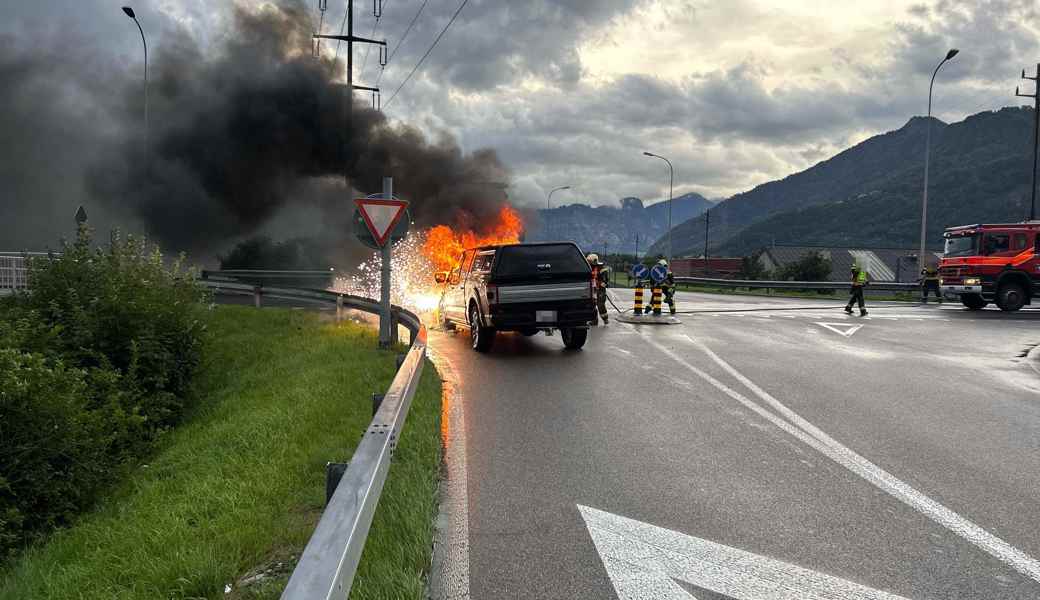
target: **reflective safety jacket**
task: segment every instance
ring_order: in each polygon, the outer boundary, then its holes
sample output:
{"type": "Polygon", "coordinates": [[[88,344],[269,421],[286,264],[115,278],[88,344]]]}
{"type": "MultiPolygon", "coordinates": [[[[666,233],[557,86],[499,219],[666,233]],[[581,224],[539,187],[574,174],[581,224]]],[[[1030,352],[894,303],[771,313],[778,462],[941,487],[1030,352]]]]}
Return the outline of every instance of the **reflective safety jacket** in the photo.
{"type": "Polygon", "coordinates": [[[592,268],[592,276],[595,288],[604,288],[608,287],[610,269],[609,266],[603,265],[594,265],[592,268]]]}
{"type": "Polygon", "coordinates": [[[932,266],[921,271],[922,279],[925,281],[938,281],[939,277],[938,270],[932,266]]]}
{"type": "Polygon", "coordinates": [[[864,286],[867,282],[868,275],[865,270],[860,270],[859,272],[852,275],[852,285],[858,287],[864,286]]]}

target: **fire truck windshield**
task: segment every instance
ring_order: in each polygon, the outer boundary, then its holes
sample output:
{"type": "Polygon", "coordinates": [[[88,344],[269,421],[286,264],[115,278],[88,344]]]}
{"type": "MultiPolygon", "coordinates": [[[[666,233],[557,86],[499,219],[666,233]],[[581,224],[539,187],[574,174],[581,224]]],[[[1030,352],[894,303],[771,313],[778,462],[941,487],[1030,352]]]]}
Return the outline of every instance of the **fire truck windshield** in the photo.
{"type": "Polygon", "coordinates": [[[946,257],[969,256],[977,254],[978,242],[979,234],[967,235],[946,238],[944,256],[946,257]]]}

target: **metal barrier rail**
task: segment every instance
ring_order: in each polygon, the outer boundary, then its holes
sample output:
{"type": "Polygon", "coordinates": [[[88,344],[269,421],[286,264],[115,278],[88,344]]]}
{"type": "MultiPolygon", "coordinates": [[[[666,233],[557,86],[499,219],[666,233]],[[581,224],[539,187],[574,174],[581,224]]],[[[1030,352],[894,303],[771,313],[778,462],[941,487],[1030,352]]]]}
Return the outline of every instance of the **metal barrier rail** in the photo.
{"type": "Polygon", "coordinates": [[[250,270],[238,269],[213,271],[209,270],[202,270],[200,274],[201,278],[205,280],[211,277],[237,277],[255,279],[278,279],[282,278],[297,279],[301,279],[314,278],[319,279],[337,276],[335,270],[331,269],[325,271],[319,270],[250,270]]]}
{"type": "MultiPolygon", "coordinates": [[[[281,596],[282,600],[342,600],[348,597],[383,486],[389,471],[391,459],[420,380],[426,356],[427,333],[418,316],[403,308],[394,306],[391,311],[395,321],[404,325],[411,333],[411,347],[348,464],[281,596]]],[[[376,300],[324,290],[260,287],[227,280],[215,280],[211,278],[201,282],[212,290],[252,294],[257,293],[278,298],[331,304],[341,308],[350,308],[378,314],[380,304],[376,300]]]]}
{"type": "MultiPolygon", "coordinates": [[[[676,283],[684,283],[710,286],[740,288],[738,287],[777,289],[845,290],[851,286],[849,282],[776,281],[742,280],[690,277],[675,277],[676,283]]],[[[880,282],[874,281],[866,285],[866,290],[883,291],[900,291],[915,292],[921,289],[920,284],[913,283],[880,282]]]]}

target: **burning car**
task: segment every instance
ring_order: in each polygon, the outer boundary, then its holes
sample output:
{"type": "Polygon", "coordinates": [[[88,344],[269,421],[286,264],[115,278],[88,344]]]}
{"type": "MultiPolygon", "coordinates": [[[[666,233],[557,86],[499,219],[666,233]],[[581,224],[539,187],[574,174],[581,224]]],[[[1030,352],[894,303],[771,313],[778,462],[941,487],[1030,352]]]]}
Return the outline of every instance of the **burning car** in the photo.
{"type": "Polygon", "coordinates": [[[579,349],[585,344],[590,326],[596,317],[590,266],[577,246],[569,242],[549,243],[518,243],[481,246],[465,250],[450,271],[437,271],[435,279],[443,288],[439,309],[440,318],[448,329],[461,326],[469,330],[472,347],[479,352],[487,352],[493,345],[497,331],[512,331],[531,336],[543,331],[550,335],[557,329],[567,349],[579,349]]]}

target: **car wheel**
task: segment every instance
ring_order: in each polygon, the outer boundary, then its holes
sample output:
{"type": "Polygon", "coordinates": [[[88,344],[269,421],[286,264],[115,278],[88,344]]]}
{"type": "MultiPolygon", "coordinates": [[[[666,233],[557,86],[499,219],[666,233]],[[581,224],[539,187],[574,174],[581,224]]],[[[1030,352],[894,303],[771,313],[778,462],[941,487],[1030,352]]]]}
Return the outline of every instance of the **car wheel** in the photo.
{"type": "Polygon", "coordinates": [[[588,329],[584,328],[567,328],[561,330],[561,334],[564,344],[567,349],[576,350],[582,348],[587,339],[588,329]]]}
{"type": "Polygon", "coordinates": [[[981,297],[983,296],[972,294],[964,294],[960,296],[962,304],[970,310],[981,310],[989,303],[981,297]]]}
{"type": "Polygon", "coordinates": [[[1021,285],[1014,283],[1005,283],[999,289],[997,295],[997,304],[1002,311],[1012,312],[1021,309],[1024,304],[1026,299],[1025,292],[1021,285]]]}
{"type": "Polygon", "coordinates": [[[530,328],[532,329],[526,329],[520,330],[521,334],[527,337],[530,337],[536,335],[539,331],[539,330],[535,328],[530,328]]]}
{"type": "Polygon", "coordinates": [[[476,305],[470,307],[469,318],[469,326],[472,348],[481,353],[489,351],[494,342],[496,331],[492,328],[484,327],[480,326],[479,315],[476,305]]]}

